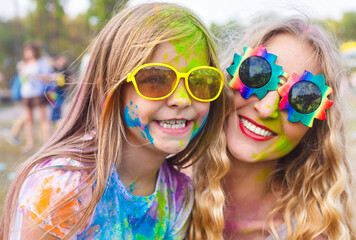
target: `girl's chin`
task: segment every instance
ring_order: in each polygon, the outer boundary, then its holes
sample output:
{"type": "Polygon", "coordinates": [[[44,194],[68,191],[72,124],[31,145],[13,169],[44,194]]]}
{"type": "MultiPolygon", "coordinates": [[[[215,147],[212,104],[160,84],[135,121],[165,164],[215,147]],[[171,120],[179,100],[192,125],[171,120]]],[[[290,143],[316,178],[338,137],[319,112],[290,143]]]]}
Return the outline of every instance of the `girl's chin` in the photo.
{"type": "Polygon", "coordinates": [[[169,155],[174,154],[176,154],[184,150],[187,147],[184,144],[180,143],[176,143],[160,145],[158,142],[155,146],[155,148],[169,155]]]}

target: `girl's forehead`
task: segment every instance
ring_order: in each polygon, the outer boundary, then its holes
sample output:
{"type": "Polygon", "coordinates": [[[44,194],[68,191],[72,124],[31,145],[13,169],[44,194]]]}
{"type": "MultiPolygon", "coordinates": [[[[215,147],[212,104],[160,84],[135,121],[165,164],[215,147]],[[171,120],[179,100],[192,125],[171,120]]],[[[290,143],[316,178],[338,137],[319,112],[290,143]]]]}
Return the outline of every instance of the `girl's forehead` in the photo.
{"type": "Polygon", "coordinates": [[[183,43],[174,41],[171,41],[160,44],[153,54],[149,61],[153,63],[165,63],[173,66],[177,68],[177,70],[184,71],[188,71],[193,68],[199,66],[204,66],[209,65],[208,56],[208,48],[206,47],[204,48],[200,46],[191,46],[187,45],[183,50],[183,43]]]}

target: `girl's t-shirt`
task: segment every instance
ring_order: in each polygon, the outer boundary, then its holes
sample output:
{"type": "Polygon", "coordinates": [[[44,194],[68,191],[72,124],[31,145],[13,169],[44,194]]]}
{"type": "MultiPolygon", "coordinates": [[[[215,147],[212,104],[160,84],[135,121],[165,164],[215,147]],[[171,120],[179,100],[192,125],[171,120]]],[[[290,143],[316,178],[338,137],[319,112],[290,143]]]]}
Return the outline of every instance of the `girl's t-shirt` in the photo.
{"type": "Polygon", "coordinates": [[[40,96],[44,96],[44,93],[46,89],[46,83],[39,78],[40,75],[46,75],[52,73],[53,71],[50,65],[47,60],[43,56],[35,62],[31,63],[27,63],[21,62],[18,64],[19,72],[20,77],[22,86],[21,87],[21,96],[24,98],[31,98],[40,96]]]}
{"type": "MultiPolygon", "coordinates": [[[[115,168],[112,168],[112,173],[108,180],[104,193],[88,223],[71,239],[181,239],[185,237],[186,230],[194,199],[193,187],[190,178],[178,171],[165,161],[159,169],[155,191],[152,195],[145,197],[134,196],[124,187],[115,168]]],[[[21,189],[16,220],[17,226],[21,226],[22,214],[34,221],[43,229],[60,238],[66,235],[81,216],[79,210],[86,206],[91,198],[92,189],[80,192],[89,180],[89,172],[83,170],[79,171],[70,171],[59,168],[64,165],[75,166],[84,166],[80,162],[67,158],[59,158],[37,165],[35,169],[47,168],[46,170],[34,171],[27,179],[21,189]],[[62,204],[58,211],[54,209],[62,204]]],[[[20,237],[14,228],[14,236],[20,237]]]]}

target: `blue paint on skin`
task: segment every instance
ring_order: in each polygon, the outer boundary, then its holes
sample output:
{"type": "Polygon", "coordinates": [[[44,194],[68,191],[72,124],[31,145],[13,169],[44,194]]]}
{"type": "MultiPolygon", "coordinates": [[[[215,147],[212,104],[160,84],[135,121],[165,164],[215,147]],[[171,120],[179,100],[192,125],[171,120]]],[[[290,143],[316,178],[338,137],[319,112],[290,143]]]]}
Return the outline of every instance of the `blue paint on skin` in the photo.
{"type": "MultiPolygon", "coordinates": [[[[130,115],[130,113],[129,106],[126,106],[124,114],[124,119],[127,126],[133,128],[138,128],[141,130],[141,134],[143,137],[148,139],[152,145],[154,145],[152,136],[150,135],[148,125],[145,125],[141,124],[140,118],[136,115],[137,117],[132,118],[130,115]]],[[[134,111],[132,111],[132,115],[135,115],[134,111]]],[[[132,101],[130,104],[132,105],[132,101]]],[[[134,108],[137,108],[137,104],[136,107],[134,108]]]]}
{"type": "MultiPolygon", "coordinates": [[[[189,144],[192,139],[199,133],[205,124],[206,121],[208,116],[208,113],[207,113],[202,121],[202,123],[199,127],[195,125],[197,125],[198,124],[194,124],[192,134],[188,143],[189,144]]],[[[199,122],[201,122],[200,120],[199,122]]]]}
{"type": "Polygon", "coordinates": [[[152,136],[150,135],[148,126],[146,125],[144,129],[144,131],[148,139],[151,143],[153,145],[154,145],[152,136]]]}
{"type": "MultiPolygon", "coordinates": [[[[132,119],[129,113],[129,108],[127,105],[125,109],[124,118],[125,122],[128,127],[137,127],[141,128],[141,123],[139,119],[140,118],[136,118],[132,119]]],[[[131,103],[132,105],[132,102],[131,103]]]]}

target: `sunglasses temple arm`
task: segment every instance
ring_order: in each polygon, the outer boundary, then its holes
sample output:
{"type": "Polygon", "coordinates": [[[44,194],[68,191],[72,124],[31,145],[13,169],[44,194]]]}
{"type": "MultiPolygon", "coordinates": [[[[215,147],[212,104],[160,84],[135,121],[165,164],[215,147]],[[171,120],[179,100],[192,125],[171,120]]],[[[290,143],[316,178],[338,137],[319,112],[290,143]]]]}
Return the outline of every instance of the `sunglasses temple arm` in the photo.
{"type": "Polygon", "coordinates": [[[130,82],[131,82],[133,77],[131,73],[130,72],[127,76],[127,80],[125,81],[130,82]]]}

